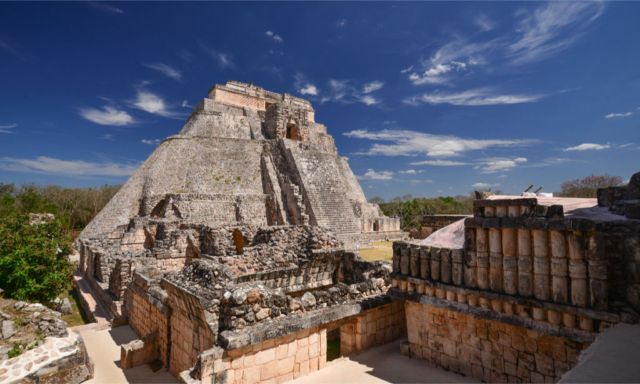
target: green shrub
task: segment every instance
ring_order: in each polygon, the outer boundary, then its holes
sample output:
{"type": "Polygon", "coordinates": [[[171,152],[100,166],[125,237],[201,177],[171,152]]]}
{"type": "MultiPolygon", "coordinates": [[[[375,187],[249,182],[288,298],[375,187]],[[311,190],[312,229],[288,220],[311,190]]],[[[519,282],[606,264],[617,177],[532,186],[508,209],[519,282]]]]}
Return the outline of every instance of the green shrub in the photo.
{"type": "Polygon", "coordinates": [[[46,302],[55,298],[71,284],[74,267],[67,257],[71,250],[71,236],[64,234],[62,224],[57,220],[48,223],[30,226],[28,214],[9,214],[0,218],[0,288],[4,289],[6,297],[11,297],[18,300],[25,300],[46,302]]]}

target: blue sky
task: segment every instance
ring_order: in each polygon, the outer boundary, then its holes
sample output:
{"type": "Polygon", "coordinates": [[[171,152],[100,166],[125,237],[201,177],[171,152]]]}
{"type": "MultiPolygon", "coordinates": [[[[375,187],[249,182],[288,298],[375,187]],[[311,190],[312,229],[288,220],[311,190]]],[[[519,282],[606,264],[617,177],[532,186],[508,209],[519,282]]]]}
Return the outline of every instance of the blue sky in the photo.
{"type": "Polygon", "coordinates": [[[556,192],[562,181],[607,172],[628,179],[640,166],[640,3],[626,2],[480,2],[338,3],[332,2],[236,3],[62,2],[32,3],[0,2],[0,183],[30,182],[80,186],[122,183],[156,147],[158,141],[179,131],[192,109],[214,84],[234,80],[251,82],[272,91],[309,98],[316,109],[316,121],[326,125],[342,156],[347,157],[367,196],[390,198],[400,195],[429,196],[465,194],[476,187],[491,187],[518,194],[531,184],[556,192]]]}

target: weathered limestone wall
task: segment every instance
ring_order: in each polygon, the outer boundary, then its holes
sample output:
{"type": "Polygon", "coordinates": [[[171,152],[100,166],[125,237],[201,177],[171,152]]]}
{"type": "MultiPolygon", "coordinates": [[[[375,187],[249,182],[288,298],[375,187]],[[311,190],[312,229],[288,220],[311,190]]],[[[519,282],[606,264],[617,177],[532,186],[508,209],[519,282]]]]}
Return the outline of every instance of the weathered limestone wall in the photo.
{"type": "MultiPolygon", "coordinates": [[[[327,334],[325,329],[313,328],[304,330],[237,350],[230,351],[222,358],[222,370],[226,369],[226,379],[225,384],[247,384],[273,382],[282,383],[314,372],[326,366],[327,334]]],[[[203,371],[203,384],[211,375],[203,371]]],[[[214,368],[213,373],[217,373],[214,368]]]]}
{"type": "Polygon", "coordinates": [[[488,382],[557,382],[563,374],[577,365],[579,353],[589,344],[569,341],[565,339],[540,333],[527,329],[423,304],[407,302],[406,309],[407,324],[410,358],[426,360],[432,364],[488,382]]]}
{"type": "Polygon", "coordinates": [[[169,360],[170,346],[169,342],[170,332],[170,320],[171,312],[168,306],[168,297],[158,288],[153,289],[145,276],[139,274],[135,274],[133,279],[125,293],[124,304],[125,313],[128,317],[128,323],[140,339],[152,333],[157,332],[157,337],[160,359],[165,366],[169,366],[169,360]]]}
{"type": "Polygon", "coordinates": [[[381,232],[400,231],[400,218],[394,217],[377,217],[373,218],[362,218],[362,230],[365,232],[381,232]]]}
{"type": "Polygon", "coordinates": [[[356,317],[354,321],[344,324],[340,328],[341,356],[348,356],[355,352],[361,352],[371,348],[379,346],[405,336],[407,331],[405,313],[405,301],[398,301],[364,312],[356,317]]]}
{"type": "Polygon", "coordinates": [[[193,366],[199,354],[213,347],[214,343],[214,335],[206,324],[202,324],[182,311],[174,309],[170,319],[171,325],[171,345],[169,369],[172,374],[176,377],[183,371],[193,366]]]}

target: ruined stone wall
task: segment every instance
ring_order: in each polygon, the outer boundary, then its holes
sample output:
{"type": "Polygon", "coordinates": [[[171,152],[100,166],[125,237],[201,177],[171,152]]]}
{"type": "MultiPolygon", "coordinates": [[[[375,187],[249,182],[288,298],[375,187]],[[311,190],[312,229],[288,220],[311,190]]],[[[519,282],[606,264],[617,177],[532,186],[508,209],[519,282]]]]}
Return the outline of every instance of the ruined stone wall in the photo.
{"type": "Polygon", "coordinates": [[[385,344],[406,336],[407,332],[407,324],[405,314],[405,301],[399,301],[366,311],[357,316],[355,320],[340,327],[340,333],[341,355],[346,356],[385,344]]]}
{"type": "Polygon", "coordinates": [[[169,366],[169,359],[171,346],[169,342],[170,336],[170,319],[171,311],[168,306],[168,298],[164,292],[157,287],[152,287],[148,278],[136,273],[124,295],[124,311],[128,318],[128,323],[139,338],[141,339],[152,333],[157,332],[159,352],[160,359],[165,366],[169,366]]]}
{"type": "Polygon", "coordinates": [[[418,303],[407,302],[406,311],[410,358],[425,360],[432,364],[488,382],[557,382],[563,374],[577,365],[579,352],[586,348],[589,344],[569,341],[559,337],[547,335],[524,328],[418,303]]]}
{"type": "Polygon", "coordinates": [[[218,369],[212,362],[202,364],[208,368],[203,369],[201,382],[209,382],[215,374],[222,380],[216,381],[225,384],[242,384],[276,382],[281,383],[307,375],[325,367],[327,360],[326,352],[327,338],[326,330],[316,327],[299,331],[294,333],[228,352],[223,357],[218,369]]]}
{"type": "Polygon", "coordinates": [[[171,373],[176,377],[183,371],[193,366],[199,354],[213,347],[214,343],[214,336],[210,329],[180,310],[174,310],[170,319],[171,325],[171,342],[170,361],[169,368],[171,373]]]}
{"type": "Polygon", "coordinates": [[[400,218],[394,217],[377,217],[373,218],[362,218],[362,230],[365,232],[383,232],[400,231],[400,218]]]}

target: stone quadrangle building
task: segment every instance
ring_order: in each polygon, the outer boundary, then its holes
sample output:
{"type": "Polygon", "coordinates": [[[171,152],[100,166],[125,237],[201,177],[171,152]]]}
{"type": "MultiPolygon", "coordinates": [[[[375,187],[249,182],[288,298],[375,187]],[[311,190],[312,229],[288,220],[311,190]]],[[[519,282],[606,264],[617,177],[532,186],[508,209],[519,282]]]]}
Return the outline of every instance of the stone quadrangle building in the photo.
{"type": "Polygon", "coordinates": [[[603,330],[618,323],[637,323],[640,309],[640,211],[640,173],[633,176],[628,187],[599,190],[599,200],[496,196],[477,200],[473,217],[437,218],[425,240],[394,242],[392,262],[365,262],[357,251],[379,239],[406,239],[398,218],[385,217],[378,205],[368,203],[345,158],[340,156],[325,126],[315,122],[315,112],[308,101],[286,94],[277,94],[249,84],[230,81],[225,85],[215,85],[195,110],[180,133],[165,139],[79,237],[80,272],[114,320],[113,325],[128,323],[140,339],[122,346],[123,369],[159,360],[177,379],[187,383],[282,383],[326,367],[328,343],[338,341],[343,357],[402,338],[401,354],[488,382],[555,382],[578,364],[580,355],[603,330]],[[437,237],[449,228],[458,228],[457,236],[437,237]]]}

